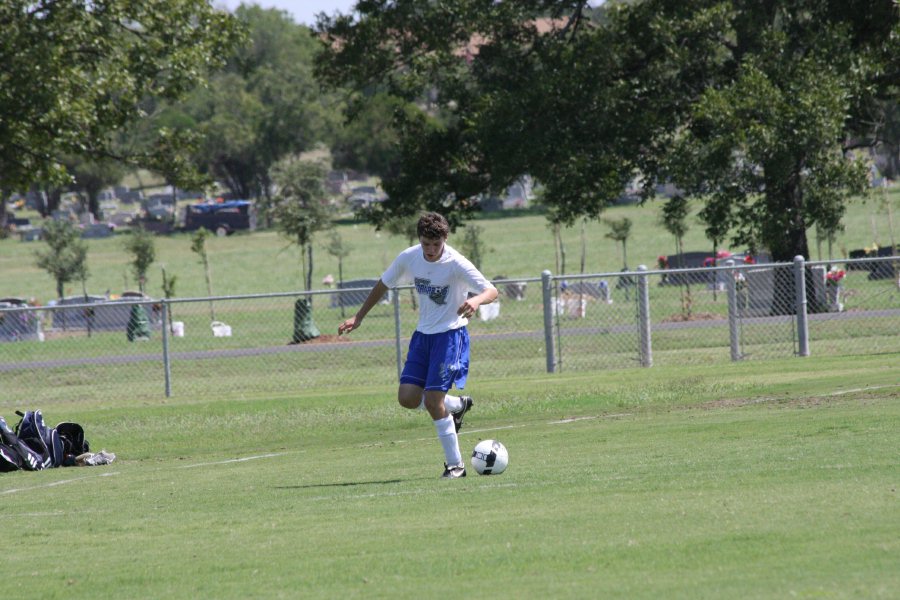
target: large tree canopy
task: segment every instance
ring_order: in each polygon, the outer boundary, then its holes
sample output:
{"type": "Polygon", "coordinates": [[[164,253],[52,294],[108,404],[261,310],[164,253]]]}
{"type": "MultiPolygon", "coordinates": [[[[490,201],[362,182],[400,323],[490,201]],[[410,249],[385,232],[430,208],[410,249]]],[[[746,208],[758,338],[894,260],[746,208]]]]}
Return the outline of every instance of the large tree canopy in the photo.
{"type": "Polygon", "coordinates": [[[656,182],[673,181],[688,194],[704,197],[708,230],[719,240],[727,233],[769,247],[777,260],[808,253],[805,230],[815,224],[834,225],[847,195],[860,190],[862,169],[846,158],[850,145],[876,139],[874,109],[898,99],[900,26],[894,0],[648,0],[619,4],[608,2],[593,16],[585,0],[458,1],[453,2],[360,0],[353,15],[320,19],[319,26],[326,48],[318,64],[318,75],[327,82],[417,102],[419,108],[395,112],[401,158],[397,174],[384,183],[391,198],[385,212],[408,215],[423,206],[450,212],[456,221],[472,208],[471,195],[502,188],[526,172],[545,186],[545,197],[564,223],[598,215],[634,176],[640,176],[648,199],[656,182]]]}
{"type": "MultiPolygon", "coordinates": [[[[4,0],[0,5],[0,143],[0,189],[25,189],[35,181],[61,181],[66,179],[61,160],[64,156],[122,157],[122,148],[116,148],[114,136],[143,115],[146,98],[175,99],[205,79],[209,69],[221,63],[241,36],[235,20],[225,12],[213,8],[207,0],[4,0]]],[[[142,161],[152,166],[156,158],[172,160],[146,152],[142,161]]]]}
{"type": "Polygon", "coordinates": [[[235,12],[236,17],[248,30],[249,43],[236,49],[229,58],[224,72],[213,77],[208,89],[197,91],[182,108],[192,116],[204,138],[197,159],[216,179],[224,183],[234,195],[244,198],[269,199],[271,184],[269,171],[280,158],[310,150],[336,126],[339,111],[329,105],[335,102],[322,92],[312,73],[313,55],[319,50],[307,27],[296,24],[282,11],[241,4],[235,12]]]}

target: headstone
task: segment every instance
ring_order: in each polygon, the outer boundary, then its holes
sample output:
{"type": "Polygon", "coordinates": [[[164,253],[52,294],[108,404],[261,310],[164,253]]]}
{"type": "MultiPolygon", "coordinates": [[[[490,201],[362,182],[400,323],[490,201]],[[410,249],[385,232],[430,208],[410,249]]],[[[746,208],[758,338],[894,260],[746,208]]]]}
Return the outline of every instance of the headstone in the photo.
{"type": "MultiPolygon", "coordinates": [[[[331,295],[330,306],[331,308],[343,306],[345,307],[361,305],[364,302],[372,288],[379,281],[374,279],[359,279],[355,280],[349,280],[338,283],[337,290],[344,290],[358,288],[364,288],[357,291],[343,292],[336,292],[331,295]]],[[[391,297],[390,291],[382,298],[382,303],[390,301],[391,297]]]]}
{"type": "Polygon", "coordinates": [[[94,223],[89,225],[84,226],[81,237],[87,239],[93,239],[109,237],[113,235],[113,231],[107,223],[94,223]]]}
{"type": "Polygon", "coordinates": [[[743,282],[738,287],[738,304],[741,315],[745,317],[756,317],[769,316],[772,311],[774,288],[774,271],[770,268],[742,270],[743,282]]]}

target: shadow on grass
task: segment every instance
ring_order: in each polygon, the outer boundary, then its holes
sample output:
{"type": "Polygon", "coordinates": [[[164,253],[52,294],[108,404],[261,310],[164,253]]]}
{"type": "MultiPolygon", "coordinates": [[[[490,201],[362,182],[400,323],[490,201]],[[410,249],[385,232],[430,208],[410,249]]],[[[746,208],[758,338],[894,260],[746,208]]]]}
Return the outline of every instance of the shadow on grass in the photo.
{"type": "MultiPolygon", "coordinates": [[[[413,479],[390,479],[392,480],[372,481],[344,482],[334,483],[298,485],[290,486],[275,486],[275,489],[306,489],[319,488],[342,487],[349,487],[369,485],[389,485],[413,481],[413,479]]],[[[426,478],[417,478],[421,480],[426,478]]]]}

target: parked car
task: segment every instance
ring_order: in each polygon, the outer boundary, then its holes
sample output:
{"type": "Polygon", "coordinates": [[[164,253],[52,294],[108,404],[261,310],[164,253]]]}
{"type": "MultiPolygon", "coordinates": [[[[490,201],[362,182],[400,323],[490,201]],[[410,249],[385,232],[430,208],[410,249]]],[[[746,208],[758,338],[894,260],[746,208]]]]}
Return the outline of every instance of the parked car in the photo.
{"type": "Polygon", "coordinates": [[[371,204],[385,201],[388,197],[383,193],[378,191],[375,186],[359,186],[353,188],[351,194],[345,199],[352,210],[358,210],[370,206],[371,204]]]}
{"type": "Polygon", "coordinates": [[[202,227],[214,232],[220,236],[228,235],[238,230],[252,230],[256,228],[256,210],[249,200],[233,200],[216,203],[203,203],[190,205],[186,208],[184,229],[188,231],[196,230],[202,227]]]}

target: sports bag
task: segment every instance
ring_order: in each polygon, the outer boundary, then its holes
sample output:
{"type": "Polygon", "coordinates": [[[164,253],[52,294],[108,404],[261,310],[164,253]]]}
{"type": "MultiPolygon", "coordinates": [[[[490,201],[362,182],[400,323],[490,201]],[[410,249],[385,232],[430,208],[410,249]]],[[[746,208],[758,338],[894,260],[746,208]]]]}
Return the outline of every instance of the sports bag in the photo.
{"type": "Polygon", "coordinates": [[[0,472],[9,472],[18,470],[22,468],[22,463],[21,458],[13,448],[0,441],[0,472]]]}
{"type": "Polygon", "coordinates": [[[69,459],[90,452],[90,447],[88,442],[84,436],[84,430],[82,426],[76,423],[70,422],[59,422],[55,429],[59,436],[63,445],[64,461],[64,466],[69,466],[69,459]]]}
{"type": "Polygon", "coordinates": [[[41,410],[23,412],[16,411],[22,418],[16,427],[15,432],[22,441],[43,458],[44,468],[63,466],[64,454],[63,444],[56,429],[47,427],[44,422],[41,410]]]}
{"type": "Polygon", "coordinates": [[[44,458],[33,450],[18,437],[8,425],[3,417],[0,417],[0,471],[6,472],[21,469],[34,471],[44,469],[44,458]]]}

